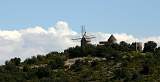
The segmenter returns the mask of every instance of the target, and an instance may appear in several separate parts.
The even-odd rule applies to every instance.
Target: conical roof
[[[109,43],[114,43],[118,40],[112,35],[111,35],[108,40]]]

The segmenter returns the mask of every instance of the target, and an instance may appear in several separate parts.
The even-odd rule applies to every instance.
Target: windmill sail
[[[83,47],[90,43],[92,41],[90,40],[97,37],[94,37],[94,35],[87,35],[87,33],[85,29],[85,28],[84,24],[81,29],[81,37],[79,38],[75,38],[71,40],[80,40],[81,42],[81,47]]]

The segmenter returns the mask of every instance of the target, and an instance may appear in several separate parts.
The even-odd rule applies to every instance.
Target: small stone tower
[[[108,40],[108,43],[116,43],[117,41],[117,39],[112,35],[111,35]]]
[[[108,40],[109,41],[100,41],[99,44],[102,45],[110,44],[118,42],[117,41],[117,39],[112,35],[111,35]]]

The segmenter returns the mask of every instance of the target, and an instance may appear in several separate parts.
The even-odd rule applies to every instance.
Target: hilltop
[[[22,63],[21,59],[16,57],[9,60],[5,62],[5,65],[1,66],[0,67],[0,82],[159,82],[160,80],[159,78],[160,74],[160,61],[159,63],[160,57],[160,48],[159,46],[158,48],[156,43],[152,41],[148,41],[148,42],[144,44],[144,46],[143,50],[135,48],[137,47],[136,43],[134,43],[130,44],[123,41],[118,44],[119,43],[107,43],[103,45],[98,45],[86,44],[84,49],[81,48],[83,47],[78,46],[69,48],[60,53],[58,52],[51,52],[45,55],[41,55],[33,56],[30,58],[25,59]]]

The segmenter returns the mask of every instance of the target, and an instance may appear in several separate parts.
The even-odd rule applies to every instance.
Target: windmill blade
[[[88,32],[86,33],[89,35],[94,36],[94,33]]]
[[[97,38],[93,36],[94,37],[89,37],[92,38]]]
[[[91,40],[87,40],[87,42],[91,42]]]
[[[82,25],[81,32],[81,33],[82,38],[84,34],[83,33],[83,27]]]
[[[92,37],[96,35],[88,35],[86,36],[91,36]]]
[[[90,38],[94,37],[95,39],[95,36],[85,36],[86,38]]]
[[[83,29],[86,34],[86,32],[85,25],[83,25]]]
[[[83,24],[82,27],[81,31],[82,37],[84,36],[85,32],[85,26]]]
[[[85,31],[84,36],[86,36],[86,32]]]
[[[86,33],[86,37],[94,37],[94,35],[90,35]]]
[[[92,39],[97,37],[84,37],[87,39]]]
[[[81,37],[79,38],[74,38],[71,40],[77,40],[81,42],[81,43],[84,42],[86,42],[84,44],[90,43],[91,41],[91,39],[96,38],[95,36],[90,33],[90,34],[87,33],[85,29],[85,26],[83,24],[81,31]],[[83,40],[84,40],[84,41],[83,42]]]

